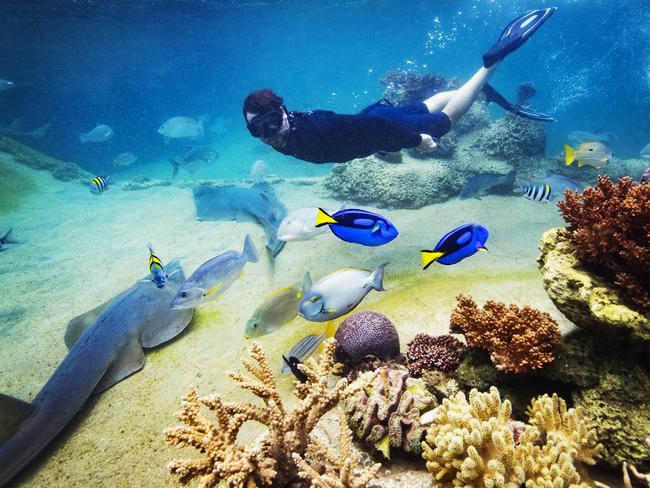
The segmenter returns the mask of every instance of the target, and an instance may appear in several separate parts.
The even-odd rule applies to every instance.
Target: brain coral
[[[369,355],[384,359],[390,359],[399,355],[400,351],[399,337],[396,329],[392,322],[383,314],[371,311],[362,311],[349,316],[340,325],[335,336],[337,343],[335,351],[335,359],[347,364],[359,362]]]

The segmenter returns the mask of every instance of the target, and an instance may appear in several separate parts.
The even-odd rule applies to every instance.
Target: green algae
[[[30,176],[25,172],[15,169],[5,162],[0,161],[0,214],[9,212],[15,210],[20,206],[27,196],[35,192],[37,188],[36,184]]]

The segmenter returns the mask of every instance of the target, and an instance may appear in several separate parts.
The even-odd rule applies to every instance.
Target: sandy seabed
[[[554,205],[544,205],[518,197],[486,197],[481,200],[452,201],[415,210],[384,211],[401,231],[397,240],[381,248],[367,248],[346,244],[328,233],[312,241],[289,243],[271,266],[264,252],[265,233],[254,223],[196,221],[191,190],[174,187],[160,187],[139,191],[123,191],[117,186],[96,197],[85,186],[53,180],[49,174],[26,169],[3,157],[0,163],[30,174],[37,190],[21,200],[19,207],[0,215],[0,233],[13,225],[15,237],[23,242],[0,254],[0,392],[31,401],[66,354],[63,336],[68,321],[116,295],[147,274],[147,242],[151,241],[164,263],[179,255],[187,276],[206,260],[229,249],[241,250],[245,234],[250,232],[261,255],[260,263],[246,265],[245,274],[220,297],[195,312],[193,321],[178,338],[147,353],[145,368],[100,395],[92,397],[62,433],[16,478],[11,486],[53,487],[86,486],[177,486],[165,467],[171,458],[196,456],[193,450],[179,451],[164,444],[162,430],[175,424],[174,414],[187,385],[197,385],[202,395],[218,392],[231,401],[250,398],[235,388],[224,372],[239,367],[239,358],[246,353],[248,343],[243,337],[244,327],[253,310],[267,294],[283,286],[301,282],[307,270],[315,280],[332,270],[352,266],[372,269],[386,261],[385,293],[372,291],[356,310],[377,310],[392,319],[399,330],[403,351],[416,332],[446,333],[456,294],[471,293],[480,302],[490,299],[532,305],[550,313],[565,330],[571,326],[555,308],[543,288],[536,262],[538,240],[546,229],[563,223]],[[480,223],[490,230],[489,250],[453,266],[434,265],[423,273],[418,250],[433,247],[442,234],[467,221]],[[279,370],[282,355],[305,335],[323,331],[323,325],[296,318],[282,329],[259,339]],[[319,186],[296,186],[288,180],[275,186],[278,197],[290,210],[307,205],[334,209],[340,206]],[[286,375],[279,382],[288,397],[292,383]],[[260,433],[251,427],[242,433],[249,438]]]

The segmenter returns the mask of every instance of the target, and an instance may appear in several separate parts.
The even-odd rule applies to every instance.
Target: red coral
[[[462,359],[462,353],[461,351],[464,346],[462,342],[450,335],[431,336],[423,333],[418,333],[408,345],[407,355],[407,365],[410,372],[415,376],[420,376],[424,370],[431,370],[436,369],[447,372],[456,370]]]
[[[507,305],[501,302],[488,301],[481,310],[470,296],[459,295],[457,306],[451,315],[450,328],[451,333],[462,333],[465,337],[468,346],[485,349],[490,353],[491,359],[498,369],[517,374],[539,369],[553,361],[554,357],[553,351],[561,339],[557,323],[547,314],[529,306],[519,307],[515,305]]]
[[[578,256],[582,261],[597,266],[604,275],[625,291],[628,300],[646,310],[650,309],[650,184],[638,184],[628,177],[620,179],[614,185],[607,176],[599,176],[596,188],[586,188],[582,193],[567,191],[564,199],[558,205],[566,221],[570,224],[569,231]]]

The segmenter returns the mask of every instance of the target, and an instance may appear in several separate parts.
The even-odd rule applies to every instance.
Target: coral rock
[[[568,319],[581,328],[616,339],[625,341],[637,348],[650,349],[650,314],[632,308],[625,300],[624,292],[600,276],[587,269],[577,256],[575,247],[567,229],[550,229],[544,234],[540,243],[541,254],[538,261],[543,276],[544,284],[549,296],[556,306]]]
[[[575,252],[582,261],[591,265],[607,279],[619,286],[625,293],[624,297],[643,309],[650,311],[650,186],[636,183],[629,177],[621,178],[614,184],[606,177],[599,177],[597,188],[587,188],[581,193],[567,192],[564,199],[557,204],[569,226],[569,236],[575,245]]]
[[[425,428],[420,421],[421,414],[437,405],[435,397],[428,392],[425,384],[422,380],[410,377],[408,371],[398,369],[380,368],[376,371],[364,374],[363,378],[370,382],[366,388],[357,392],[345,401],[345,409],[349,425],[356,437],[373,445],[390,459],[390,448],[400,448],[409,453],[421,454],[421,443]]]
[[[457,79],[447,80],[441,76],[429,74],[420,74],[409,71],[392,71],[387,73],[384,77],[380,79],[380,83],[386,86],[383,97],[395,105],[419,103],[439,92],[458,88],[459,84]]]
[[[420,376],[424,370],[431,370],[435,369],[447,372],[456,370],[461,362],[462,356],[461,351],[464,347],[463,343],[451,335],[431,336],[419,332],[408,345],[408,349],[406,354],[409,371],[415,376]]]
[[[362,311],[349,316],[342,322],[337,330],[335,337],[337,344],[335,351],[335,360],[348,364],[356,363],[371,355],[383,359],[389,359],[397,357],[400,352],[399,336],[393,323],[383,314],[371,311]]]
[[[517,166],[518,162],[522,156],[543,156],[546,142],[546,133],[542,122],[530,120],[508,112],[504,117],[498,120],[482,133],[478,141],[478,146],[487,156],[505,160]]]
[[[468,346],[487,350],[497,369],[518,374],[542,368],[554,360],[553,350],[560,343],[560,335],[557,323],[546,313],[527,306],[506,305],[500,302],[488,301],[481,311],[470,297],[459,294],[457,307],[451,315],[450,328],[451,333],[461,333],[465,336]]]

